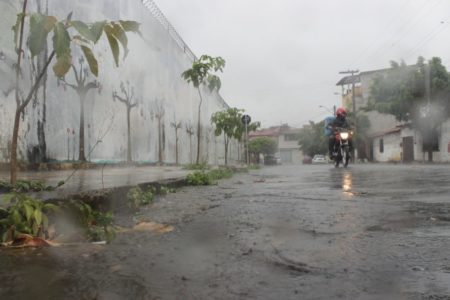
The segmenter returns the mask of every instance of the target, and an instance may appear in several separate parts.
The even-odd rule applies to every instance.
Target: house
[[[302,152],[301,152],[298,144],[299,138],[300,129],[291,127],[287,124],[284,124],[280,126],[275,126],[253,132],[249,133],[249,139],[251,140],[258,137],[268,137],[274,139],[277,143],[278,147],[278,151],[276,152],[275,156],[281,159],[282,164],[301,164],[304,157]]]
[[[365,115],[370,122],[370,126],[367,131],[367,135],[371,136],[386,132],[400,124],[393,115],[380,113],[376,111],[364,111],[369,102],[370,96],[370,91],[373,80],[379,76],[384,76],[390,72],[395,72],[394,68],[383,69],[360,72],[358,75],[346,76],[340,79],[335,85],[342,87],[342,107],[346,108],[348,112],[353,112],[353,87],[354,89],[355,107],[357,115]],[[358,143],[356,158],[372,160],[372,146],[370,141],[364,141],[360,140]]]
[[[371,151],[370,156],[373,161],[382,162],[423,162],[428,161],[428,151],[425,150],[423,144],[423,138],[421,133],[413,128],[410,124],[402,124],[384,131],[377,133],[371,135]],[[450,162],[450,119],[441,124],[437,131],[437,143],[433,144],[432,161],[437,162]]]

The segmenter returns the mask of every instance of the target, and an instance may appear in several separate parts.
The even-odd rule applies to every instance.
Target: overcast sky
[[[403,59],[409,64],[415,63],[418,55],[426,57],[440,56],[447,68],[450,64],[450,0],[272,0],[154,0],[162,11],[196,55],[206,54],[223,57],[227,63],[222,78],[221,94],[230,106],[242,108],[256,120],[262,121],[264,127],[288,122],[291,126],[301,126],[310,119],[317,121],[329,114],[321,105],[331,109],[333,105],[340,105],[340,88],[334,85],[342,76],[337,72],[353,68],[364,71],[389,67],[389,61]]]

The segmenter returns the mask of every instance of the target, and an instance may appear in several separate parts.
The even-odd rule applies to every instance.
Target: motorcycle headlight
[[[344,132],[340,133],[341,140],[342,139],[348,139],[349,135],[347,132]]]

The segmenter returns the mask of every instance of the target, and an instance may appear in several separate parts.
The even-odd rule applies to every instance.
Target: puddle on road
[[[413,232],[413,235],[417,237],[427,238],[440,237],[446,237],[444,238],[450,237],[450,227],[446,226],[442,226],[442,227],[425,228],[421,228]]]

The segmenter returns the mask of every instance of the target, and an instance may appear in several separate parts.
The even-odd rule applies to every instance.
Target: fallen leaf
[[[26,234],[21,234],[15,239],[11,245],[13,247],[49,247],[53,245],[46,240],[38,237],[34,237],[30,235]]]
[[[142,222],[137,224],[133,227],[134,232],[135,231],[145,231],[152,232],[160,234],[172,232],[174,230],[174,226],[168,225],[152,222]]]
[[[122,268],[122,266],[120,265],[116,265],[114,266],[113,266],[109,268],[109,272],[113,273],[121,270]]]

